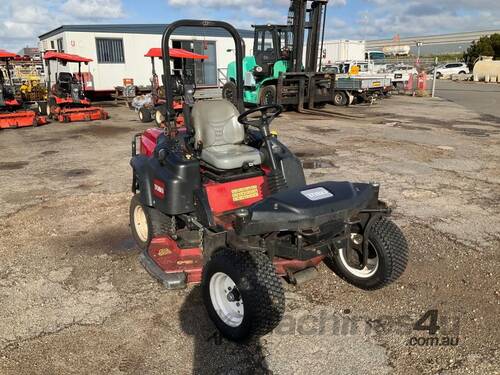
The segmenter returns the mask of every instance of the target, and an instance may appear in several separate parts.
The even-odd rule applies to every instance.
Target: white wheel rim
[[[161,113],[160,111],[156,111],[156,121],[159,125],[160,124],[163,122],[163,117],[164,117]]]
[[[143,120],[143,113],[140,109],[139,114],[140,121],[141,120]]]
[[[139,205],[135,207],[134,212],[134,222],[135,230],[137,234],[141,241],[146,242],[148,238],[148,228],[146,216],[144,210],[141,205],[140,207]]]
[[[361,278],[369,278],[373,276],[377,272],[379,265],[379,257],[377,252],[374,246],[369,241],[369,247],[371,246],[373,249],[376,257],[368,258],[367,263],[362,269],[357,268],[352,266],[348,263],[347,258],[346,248],[342,248],[339,252],[339,256],[340,260],[345,268],[354,276]]]
[[[244,312],[243,301],[234,282],[229,276],[222,272],[218,272],[211,276],[209,287],[210,297],[213,306],[220,319],[227,325],[231,327],[237,327],[242,323],[244,316]],[[236,300],[230,300],[236,296],[233,295],[235,291],[240,298]]]
[[[47,104],[47,111],[46,109],[47,115],[50,115],[51,111],[51,108],[49,104]]]

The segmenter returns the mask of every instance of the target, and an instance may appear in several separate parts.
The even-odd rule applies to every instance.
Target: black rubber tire
[[[275,85],[270,85],[263,87],[260,91],[259,98],[259,102],[261,106],[270,105],[276,104],[276,94],[277,90]]]
[[[233,81],[229,81],[224,84],[224,85],[222,89],[222,97],[230,102],[234,105],[236,106],[237,104],[236,98],[237,96],[237,89],[236,85]]]
[[[147,249],[152,239],[158,236],[170,233],[169,231],[170,218],[154,208],[143,205],[140,199],[140,194],[137,194],[132,197],[129,211],[130,225],[133,237],[139,248],[143,250]],[[136,206],[141,206],[144,212],[146,219],[148,231],[147,238],[146,240],[141,239],[135,227],[134,216]]]
[[[156,127],[160,128],[164,128],[165,118],[161,113],[159,109],[156,109],[154,113],[154,120]],[[159,122],[158,119],[163,119],[163,120]]]
[[[334,95],[333,102],[334,105],[337,106],[343,106],[347,105],[348,98],[347,97],[346,93],[343,91],[336,91]]]
[[[466,72],[465,71],[461,71],[457,74],[461,75],[462,74],[466,74]]]
[[[266,254],[255,252],[241,252],[225,248],[215,253],[204,266],[202,280],[202,290],[204,303],[209,316],[222,335],[231,341],[244,341],[257,336],[261,336],[270,332],[281,322],[285,309],[285,298],[283,286],[280,279],[277,275],[273,264]],[[243,319],[240,325],[236,327],[232,327],[223,322],[215,310],[210,297],[210,279],[216,272],[222,272],[229,276],[235,283],[241,295],[245,310]]]
[[[38,108],[37,110],[38,114],[43,115],[47,115],[47,111],[48,103],[46,102],[38,102]]]
[[[143,123],[148,123],[152,121],[153,121],[151,114],[151,112],[149,108],[141,107],[138,112],[139,120]]]
[[[439,72],[437,73],[436,74],[436,79],[441,79],[443,75],[441,75],[443,74]]]
[[[401,276],[406,268],[408,260],[408,246],[404,235],[398,226],[386,217],[380,217],[372,226],[370,231],[369,240],[376,249],[379,259],[378,269],[373,276],[366,278],[361,278],[354,275],[346,268],[340,258],[338,250],[332,257],[325,259],[325,264],[337,274],[337,275],[351,284],[362,289],[369,290],[379,289],[393,282]]]

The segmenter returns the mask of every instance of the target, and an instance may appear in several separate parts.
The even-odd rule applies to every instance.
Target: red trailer
[[[61,122],[85,121],[102,120],[108,119],[108,113],[99,107],[92,106],[90,100],[85,96],[83,88],[85,85],[84,79],[85,75],[81,71],[81,67],[82,63],[86,65],[93,60],[76,55],[51,51],[45,53],[44,58],[47,63],[47,73],[48,79],[47,88],[49,93],[47,102],[39,102],[39,111]],[[66,72],[57,72],[55,85],[51,85],[51,61],[55,61],[59,65],[65,66],[69,63],[78,63],[78,74],[73,74]]]

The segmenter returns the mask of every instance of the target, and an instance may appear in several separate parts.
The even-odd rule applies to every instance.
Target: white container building
[[[332,40],[330,41],[325,41],[323,47],[323,64],[332,64],[337,62],[350,61],[361,61],[365,60],[365,49],[366,51],[365,41],[361,40]]]
[[[167,25],[161,24],[146,25],[140,24],[117,25],[64,25],[39,36],[41,52],[52,50],[83,56],[94,60],[89,65],[82,67],[82,72],[91,72],[91,81],[86,86],[86,90],[93,90],[97,92],[113,92],[116,86],[123,86],[123,79],[133,79],[136,86],[149,86],[151,75],[151,59],[144,56],[150,48],[161,47],[162,33]],[[186,61],[191,67],[194,72],[196,81],[199,87],[216,87],[220,85],[219,79],[223,79],[228,64],[235,59],[233,38],[224,30],[212,28],[183,27],[178,29],[171,38],[171,47],[185,49],[199,54],[208,55],[208,59],[203,61]],[[52,81],[57,70],[73,73],[77,73],[78,68],[77,64],[69,64],[64,67],[58,66],[51,62]],[[240,34],[246,43],[246,52],[250,52],[253,46],[253,31],[245,30],[239,30]],[[162,62],[156,58],[156,69],[159,75],[163,71]]]

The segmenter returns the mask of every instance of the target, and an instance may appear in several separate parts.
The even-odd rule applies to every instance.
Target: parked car
[[[410,75],[418,74],[418,73],[417,69],[413,66],[409,65],[397,65],[393,67],[392,66],[391,73],[393,74],[392,81],[394,87],[399,88],[403,87],[409,80]]]
[[[449,63],[437,67],[436,70],[436,77],[439,79],[445,76],[450,76],[453,74],[469,74],[470,72],[468,66],[464,63]]]

